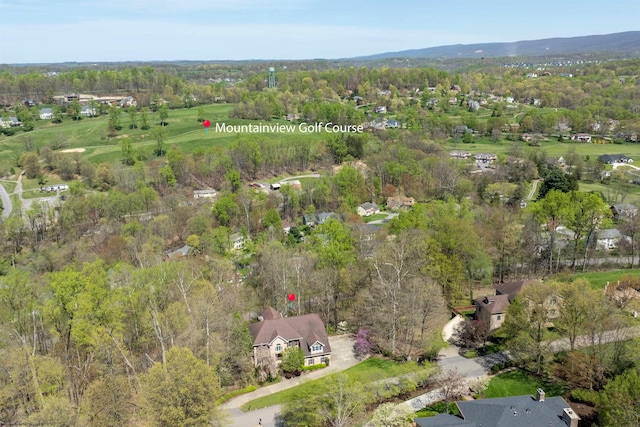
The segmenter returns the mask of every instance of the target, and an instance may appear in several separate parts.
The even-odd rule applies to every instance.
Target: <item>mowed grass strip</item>
[[[400,363],[385,359],[373,357],[366,360],[342,372],[355,381],[362,384],[370,384],[374,382],[403,375],[423,369],[428,369],[432,368],[431,366],[423,367],[414,362]],[[310,381],[294,387],[256,399],[242,405],[241,410],[246,411],[259,409],[283,403],[298,393],[302,393],[309,392],[320,387],[332,376],[337,374],[331,374],[329,376]]]
[[[545,382],[542,378],[536,377],[522,370],[514,370],[493,377],[490,382],[485,393],[485,398],[493,398],[526,395],[535,395],[537,388],[542,388],[545,392],[546,396],[560,396],[567,392],[567,387],[562,384]]]
[[[640,277],[640,269],[627,269],[625,270],[619,270],[596,272],[580,273],[568,276],[558,276],[557,279],[563,281],[571,281],[580,278],[585,278],[590,282],[592,289],[604,289],[607,283],[615,283],[623,277],[629,275],[635,278]]]

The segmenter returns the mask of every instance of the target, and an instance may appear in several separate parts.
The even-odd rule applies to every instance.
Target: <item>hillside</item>
[[[368,60],[375,60],[395,58],[475,58],[521,56],[540,56],[564,54],[580,54],[605,52],[610,53],[616,52],[624,56],[635,57],[640,56],[640,30],[604,35],[597,35],[563,38],[553,38],[537,40],[520,41],[507,43],[483,43],[463,45],[464,44],[442,46],[393,52],[382,53],[353,59]]]

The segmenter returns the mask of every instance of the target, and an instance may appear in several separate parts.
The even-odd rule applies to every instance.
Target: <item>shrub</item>
[[[239,395],[251,392],[256,390],[257,389],[255,385],[251,385],[244,388],[231,391],[231,392],[225,394],[215,401],[216,405],[219,405],[230,399]]]
[[[581,403],[587,404],[592,406],[596,406],[598,401],[598,392],[590,390],[582,389],[576,389],[571,392],[571,399],[576,402]]]
[[[307,366],[303,366],[302,371],[313,371],[325,368],[327,364],[323,363],[319,363],[321,364],[316,364]]]
[[[463,354],[463,357],[468,358],[473,358],[477,357],[477,351],[475,350],[471,350],[466,352]]]

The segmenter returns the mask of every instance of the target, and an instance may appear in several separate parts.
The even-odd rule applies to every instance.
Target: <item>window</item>
[[[282,351],[282,346],[279,342],[275,347],[276,354],[277,353],[278,353]]]
[[[314,352],[322,351],[324,345],[317,343],[311,347],[311,351]]]
[[[308,365],[314,365],[314,360],[315,359],[312,358],[308,359]]]
[[[551,309],[549,313],[550,316],[554,316],[556,315],[556,311],[555,309]]]
[[[550,301],[551,304],[553,305],[557,304],[557,301],[555,297],[552,297]]]
[[[501,320],[501,315],[497,315],[497,320]]]

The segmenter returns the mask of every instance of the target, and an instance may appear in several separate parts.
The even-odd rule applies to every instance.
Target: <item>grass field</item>
[[[564,275],[556,276],[556,280],[569,281],[578,278],[586,278],[591,284],[592,289],[604,289],[608,281],[611,283],[619,281],[621,277],[629,275],[636,277],[640,277],[640,269],[628,269],[626,270],[618,270],[598,272],[582,273],[571,275]]]
[[[492,378],[485,393],[485,398],[492,398],[525,395],[535,395],[537,388],[542,388],[547,396],[559,396],[564,394],[567,390],[566,386],[555,383],[549,383],[539,378],[533,376],[522,370],[514,370],[496,376]]]
[[[420,369],[431,369],[418,366],[416,362],[401,363],[379,358],[370,358],[342,372],[355,381],[366,385],[381,380],[398,376],[416,371]],[[295,387],[253,400],[243,405],[241,409],[245,411],[258,409],[282,403],[295,394],[301,392],[313,390],[328,379],[326,377],[307,382]]]
[[[85,148],[82,156],[95,163],[116,161],[121,155],[119,142],[126,137],[131,139],[134,150],[141,150],[151,154],[157,142],[151,136],[151,130],[129,129],[130,120],[128,114],[123,112],[120,117],[122,128],[115,137],[107,137],[107,115],[83,119],[77,122],[67,119],[63,123],[53,124],[49,121],[37,121],[35,130],[28,132],[19,131],[13,136],[0,136],[0,165],[2,169],[8,170],[25,150],[26,145],[32,146],[34,150],[43,148],[53,141],[61,141],[66,149]],[[215,122],[223,122],[229,125],[256,124],[260,122],[228,118],[233,105],[229,104],[214,104],[204,106],[205,115],[212,123],[207,133],[201,123],[197,122],[198,108],[171,110],[165,128],[167,138],[165,143],[167,147],[177,143],[186,152],[192,152],[199,148],[208,148],[227,145],[235,138],[235,134],[215,132]],[[259,137],[292,140],[302,138],[320,138],[322,134],[278,133],[261,133]],[[152,128],[159,124],[157,113],[150,113],[149,117]],[[283,120],[272,120],[269,124],[290,124]]]

